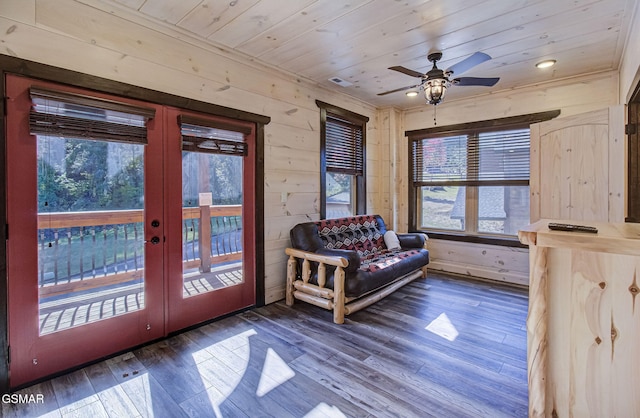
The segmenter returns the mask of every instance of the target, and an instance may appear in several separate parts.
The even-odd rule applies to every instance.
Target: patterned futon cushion
[[[324,220],[315,223],[318,227],[319,234],[325,248],[333,249],[356,250],[361,259],[379,252],[385,249],[383,235],[379,228],[375,217],[370,215]]]
[[[419,250],[414,250],[392,249],[394,250],[384,249],[379,252],[371,254],[368,256],[361,259],[360,270],[369,271],[376,271],[384,269],[393,265],[399,262],[403,259],[419,254]]]

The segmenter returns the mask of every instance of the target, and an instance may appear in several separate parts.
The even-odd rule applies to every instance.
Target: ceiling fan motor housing
[[[433,52],[435,53],[430,53],[427,57],[427,58],[429,61],[434,63],[434,64],[442,58],[442,52]]]

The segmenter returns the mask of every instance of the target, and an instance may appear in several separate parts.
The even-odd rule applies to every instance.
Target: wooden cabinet
[[[600,230],[598,234],[551,231],[547,228],[548,220],[541,220],[518,232],[520,241],[530,247],[530,295],[527,328],[529,395],[529,417],[588,417],[640,417],[640,268],[640,224],[587,222]]]
[[[624,222],[625,163],[624,110],[622,105],[531,125],[531,163],[530,186],[531,222],[542,218],[557,218],[592,221]]]

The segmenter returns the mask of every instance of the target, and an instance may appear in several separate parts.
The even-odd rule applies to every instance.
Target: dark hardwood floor
[[[291,308],[280,302],[224,319],[125,354],[19,391],[23,394],[43,395],[44,402],[18,405],[2,403],[2,417],[54,416],[71,417],[215,417],[342,417],[527,417],[526,338],[527,291],[519,288],[473,281],[431,272],[427,280],[417,280],[370,307],[347,317],[344,325],[334,325],[331,312],[299,302]]]

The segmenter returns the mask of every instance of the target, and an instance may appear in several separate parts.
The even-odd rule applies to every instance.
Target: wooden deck
[[[429,279],[415,281],[378,303],[347,317],[344,325],[333,325],[330,312],[299,302],[290,309],[282,302],[238,314],[22,390],[21,394],[43,394],[44,402],[19,405],[3,404],[3,417],[41,416],[144,417],[247,417],[264,416],[287,417],[527,417],[526,340],[527,290],[467,280],[430,272]]]
[[[43,299],[40,304],[40,334],[43,335],[92,322],[113,317],[144,308],[144,291],[142,282],[130,282],[117,284],[105,287]],[[185,271],[184,277],[183,296],[189,297],[242,283],[243,279],[241,262],[212,267],[211,272],[202,273],[196,268]]]

